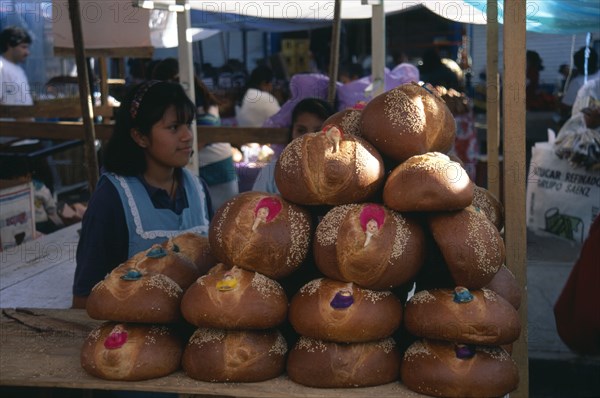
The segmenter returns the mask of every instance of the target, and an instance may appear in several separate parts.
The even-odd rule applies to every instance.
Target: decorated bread
[[[514,308],[518,310],[521,304],[521,290],[513,273],[503,264],[487,286],[489,289],[494,291],[510,303]]]
[[[168,245],[171,246],[156,244],[146,250],[138,253],[129,259],[126,263],[128,267],[151,273],[160,273],[169,277],[185,290],[190,285],[200,276],[199,270],[189,258],[178,251],[178,246],[174,245]]]
[[[400,163],[413,156],[435,151],[444,153],[448,152],[454,143],[456,127],[454,118],[445,103],[434,90],[430,90],[420,86],[416,83],[408,83],[396,87],[372,99],[362,111],[361,122],[361,135],[380,151],[384,155],[389,157]]]
[[[277,377],[285,371],[285,356],[287,352],[287,344],[280,332],[276,330],[262,331],[238,330],[239,331],[203,328],[198,328],[190,339],[183,353],[182,366],[186,374],[193,379],[210,382],[255,382],[267,380]]]
[[[362,108],[358,108],[354,107],[343,110],[336,113],[331,116],[323,122],[323,126],[325,126],[325,130],[329,126],[336,126],[342,131],[347,134],[355,135],[356,136],[360,136],[360,125],[362,110]]]
[[[229,267],[222,264],[218,264],[188,288],[184,295],[181,306],[183,316],[190,323],[199,327],[204,327],[230,329],[262,329],[273,328],[285,320],[288,307],[287,297],[281,285],[276,281],[254,271],[248,271],[236,266]]]
[[[474,193],[472,205],[476,208],[483,212],[499,231],[502,231],[504,224],[504,209],[502,204],[491,192],[484,188],[475,185],[474,189]]]
[[[397,380],[400,366],[400,355],[392,338],[362,343],[343,344],[312,339],[307,337],[301,337],[289,354],[287,362],[287,374],[292,381],[310,387],[331,388],[365,387],[386,384]]]
[[[173,328],[163,325],[148,325],[108,322],[93,329],[83,343],[80,359],[82,368],[92,376],[109,380],[132,381],[144,380],[166,376],[179,369],[183,348],[183,342],[180,336]]]
[[[308,254],[313,229],[310,213],[301,207],[289,202],[277,195],[271,195],[260,192],[244,192],[227,201],[217,212],[211,222],[209,236],[211,250],[219,261],[228,265],[235,265],[250,271],[255,271],[274,279],[280,278],[290,274],[299,267]]]
[[[415,342],[405,351],[401,367],[401,379],[403,384],[411,390],[431,396],[463,398],[470,397],[501,397],[517,388],[519,381],[518,369],[515,363],[503,348],[465,345],[442,341],[424,340]]]
[[[210,250],[209,240],[207,236],[203,236],[193,232],[185,232],[166,240],[163,246],[171,250],[178,252],[192,262],[196,267],[201,275],[203,275],[212,267],[217,264],[217,261],[212,254]]]
[[[415,276],[424,261],[424,234],[422,228],[417,222],[381,205],[369,203],[343,205],[335,207],[326,214],[318,225],[313,243],[315,261],[320,271],[328,277],[342,281],[355,283],[365,288],[377,290],[387,290],[405,283]]]
[[[277,161],[275,172],[275,182],[282,196],[292,202],[303,205],[335,205],[368,201],[377,193],[384,181],[384,166],[381,156],[373,146],[361,138],[344,132],[338,127],[331,125],[320,132],[305,134],[293,140],[283,151]]]
[[[312,281],[301,288],[291,301],[289,312],[289,320],[296,331],[301,335],[321,340],[344,343],[351,343],[372,341],[388,337],[399,327],[402,319],[402,305],[396,296],[388,291],[383,292],[364,289],[352,283],[346,283],[326,278],[320,278]]]
[[[88,315],[94,319],[124,322],[153,323],[169,323],[176,322],[181,320],[180,304],[183,296],[183,291],[179,285],[165,275],[129,267],[127,262],[112,271],[106,278],[95,285],[87,299],[86,308]]]
[[[504,243],[498,231],[484,214],[470,206],[465,209],[452,212],[431,213],[428,217],[428,223],[434,239],[441,252],[445,262],[454,281],[456,286],[463,286],[469,289],[477,289],[485,286],[490,282],[505,260],[505,248]]]
[[[407,330],[414,335],[430,339],[444,340],[467,344],[490,345],[495,346],[512,343],[518,339],[520,332],[520,323],[518,314],[514,307],[499,295],[491,290],[485,288],[471,291],[461,286],[454,289],[435,289],[419,291],[407,302],[405,310],[404,323]]]
[[[413,156],[395,168],[386,180],[383,192],[383,202],[390,208],[401,212],[424,211],[445,211],[462,209],[472,204],[474,185],[464,168],[458,163],[450,160],[448,156],[435,152],[430,152],[425,154]]]

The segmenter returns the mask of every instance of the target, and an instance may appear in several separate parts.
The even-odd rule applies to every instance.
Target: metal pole
[[[385,54],[386,40],[385,31],[386,33],[385,21],[384,0],[380,0],[379,4],[372,5],[372,20],[371,25],[372,35],[371,39],[372,45],[372,81],[373,86],[372,97],[376,97],[378,95],[383,93],[385,88]]]
[[[185,10],[177,13],[178,38],[179,74],[179,81],[194,104],[195,102],[195,92],[193,60],[193,55],[191,41],[191,36],[188,41],[188,33],[191,23],[189,6],[187,0],[177,0],[176,5],[183,5]],[[199,175],[199,164],[197,155],[193,155],[188,166],[187,166],[194,175]],[[193,147],[197,153],[198,144],[197,131],[195,120],[192,124],[193,140]]]
[[[87,166],[88,182],[88,187],[91,194],[94,190],[98,181],[98,165],[97,156],[95,148],[95,133],[93,121],[93,102],[90,91],[86,61],[83,39],[82,27],[80,18],[81,14],[78,0],[69,0],[69,11],[78,76],[79,96],[82,113],[82,117],[84,129],[84,137],[85,161]]]
[[[332,33],[330,53],[329,77],[328,100],[333,105],[335,101],[336,91],[336,84],[338,79],[339,59],[339,54],[341,30],[341,0],[336,0],[335,3],[333,24],[332,29]]]

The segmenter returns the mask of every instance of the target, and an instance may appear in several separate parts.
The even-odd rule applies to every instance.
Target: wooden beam
[[[79,4],[79,0],[69,0],[69,15],[71,22],[71,28],[78,74],[79,92],[79,97],[84,128],[84,137],[85,156],[85,160],[88,177],[88,186],[90,194],[94,192],[98,179],[98,165],[97,156],[95,148],[95,133],[93,119],[93,99],[90,90],[86,57],[83,40],[83,34]]]
[[[500,83],[498,69],[498,38],[499,34],[498,23],[498,4],[497,0],[487,0],[487,54],[486,77],[486,88],[487,144],[487,189],[500,200],[502,200],[500,186],[500,182],[501,176],[499,162],[500,122]]]
[[[268,143],[275,144],[287,144],[290,139],[289,128],[250,128],[228,127],[198,126],[197,131],[200,143],[227,142],[239,146],[246,143],[255,142],[264,144]],[[1,121],[0,128],[4,135],[22,138],[32,138],[62,140],[83,139],[83,124],[79,122],[43,122]],[[95,124],[96,138],[102,141],[107,141],[113,133],[114,124]]]
[[[12,106],[0,105],[0,118],[13,118],[15,119],[37,117],[44,118],[80,118],[82,114],[80,106],[80,102],[78,97],[65,98],[39,101],[34,103],[34,106]],[[93,112],[94,116],[100,116],[112,118],[116,107],[108,105],[98,107],[93,107]]]
[[[506,248],[506,266],[513,272],[522,291],[522,301],[519,311],[522,329],[519,340],[514,343],[512,355],[519,369],[520,382],[517,390],[510,394],[512,398],[529,396],[528,350],[527,339],[527,257],[526,212],[526,172],[525,141],[526,123],[525,92],[526,82],[525,76],[526,64],[526,0],[504,1],[504,28],[503,32],[504,64],[503,105],[504,171],[505,240]]]
[[[330,56],[329,77],[328,96],[328,100],[331,104],[335,104],[336,86],[338,78],[339,60],[339,54],[341,31],[341,0],[335,0],[331,42]]]
[[[137,48],[104,48],[86,49],[86,56],[97,57],[122,58],[132,57],[137,58],[152,58],[154,51],[154,47],[141,47]],[[58,47],[54,47],[54,55],[64,57],[74,57],[74,48]]]

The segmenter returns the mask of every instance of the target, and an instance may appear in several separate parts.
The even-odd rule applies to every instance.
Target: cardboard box
[[[16,246],[33,239],[35,232],[34,207],[34,194],[33,185],[30,178],[21,178],[12,180],[0,180],[0,251]]]

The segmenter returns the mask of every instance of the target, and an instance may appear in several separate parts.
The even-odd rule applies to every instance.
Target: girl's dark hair
[[[31,36],[27,32],[27,31],[19,27],[13,26],[9,26],[0,32],[0,53],[3,53],[7,51],[9,47],[15,47],[22,43],[31,44],[32,42]]]
[[[586,47],[581,47],[578,51],[574,53],[573,58],[574,64],[578,70],[579,74],[583,75],[585,66],[585,57]],[[590,47],[589,48],[590,51],[588,61],[588,74],[594,74],[598,69],[598,54],[594,48]]]
[[[136,129],[140,134],[151,139],[151,131],[154,124],[161,120],[166,110],[171,106],[175,106],[177,121],[182,124],[190,124],[196,116],[196,108],[187,95],[180,84],[171,82],[164,82],[153,80],[136,85],[127,93],[118,110],[114,131],[108,142],[104,156],[104,165],[107,171],[121,175],[132,176],[142,174],[146,169],[145,151],[131,137],[132,129]]]
[[[177,59],[173,58],[165,58],[156,64],[152,73],[152,78],[157,80],[172,81],[178,81],[179,77],[179,64]],[[195,92],[196,100],[196,105],[203,108],[204,112],[208,112],[209,107],[213,105],[220,105],[220,101],[216,97],[197,76],[194,75]]]
[[[247,84],[248,88],[258,89],[262,83],[267,83],[273,81],[274,75],[272,69],[265,65],[260,65],[252,71]]]
[[[323,120],[325,120],[335,113],[335,111],[331,104],[328,102],[319,98],[306,98],[297,103],[292,112],[291,125],[292,127],[295,122],[300,114],[309,113],[316,115]]]

